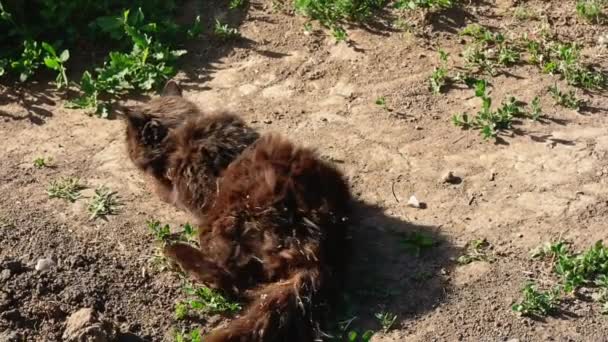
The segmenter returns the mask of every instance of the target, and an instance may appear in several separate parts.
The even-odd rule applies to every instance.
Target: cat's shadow
[[[367,330],[378,331],[382,329],[381,319],[376,316],[386,313],[389,321],[396,315],[392,328],[399,328],[402,324],[436,308],[446,297],[449,285],[448,278],[455,264],[455,260],[461,251],[436,227],[419,225],[386,215],[382,208],[360,202],[355,205],[355,214],[353,215],[352,240],[353,253],[349,269],[346,275],[343,298],[337,306],[335,321],[343,328],[349,322],[349,327],[343,330],[347,333],[353,330],[360,333]]]

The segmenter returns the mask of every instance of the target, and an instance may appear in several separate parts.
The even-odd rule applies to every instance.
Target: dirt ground
[[[230,44],[206,38],[191,48],[180,77],[187,97],[206,110],[227,110],[240,114],[258,130],[279,132],[304,145],[313,147],[344,170],[361,205],[353,232],[356,249],[349,281],[355,306],[353,329],[377,331],[371,341],[608,341],[608,317],[601,315],[599,303],[578,298],[563,303],[561,315],[540,320],[519,317],[511,309],[527,279],[550,282],[548,266],[530,259],[529,251],[540,244],[560,238],[572,242],[575,249],[582,250],[606,236],[608,216],[608,98],[605,92],[579,92],[591,109],[580,113],[557,106],[546,92],[548,85],[565,83],[530,66],[518,66],[492,80],[491,95],[496,102],[510,94],[528,103],[539,94],[545,118],[537,122],[523,120],[512,134],[501,136],[497,143],[483,140],[477,131],[463,131],[451,123],[453,113],[475,112],[480,106],[471,89],[451,88],[446,94],[434,95],[428,90],[428,77],[438,63],[437,50],[441,47],[456,59],[463,46],[457,31],[471,21],[516,34],[539,32],[543,21],[514,19],[515,0],[474,1],[459,8],[427,16],[409,16],[410,30],[392,27],[395,13],[382,13],[382,19],[368,27],[348,27],[350,43],[338,43],[320,29],[307,34],[303,29],[304,18],[272,6],[271,1],[253,0],[246,12],[226,17],[239,27],[244,39]],[[153,266],[154,242],[145,222],[153,218],[176,227],[188,221],[190,217],[159,201],[126,157],[123,121],[98,119],[63,107],[63,98],[44,83],[26,87],[0,87],[0,271],[8,269],[0,278],[0,340],[60,341],[69,315],[86,306],[94,309],[120,329],[120,341],[171,341],[173,329],[203,327],[204,332],[223,322],[219,316],[177,322],[173,316],[175,302],[184,298],[179,277]],[[526,1],[527,7],[543,16],[560,38],[584,44],[584,59],[608,70],[608,46],[597,42],[608,27],[587,24],[575,16],[574,1]],[[118,215],[91,222],[86,207],[95,187],[104,184],[118,192],[124,205]],[[63,176],[77,176],[88,186],[75,204],[47,197],[48,182]],[[455,263],[468,241],[484,238],[490,243],[494,262],[478,261],[463,266]],[[403,231],[430,234],[439,244],[417,256],[406,253],[401,242]],[[399,316],[392,330],[382,333],[373,315],[381,310]],[[53,258],[57,266],[41,273],[33,268],[39,258]],[[54,168],[34,169],[32,161],[41,156],[52,157]],[[210,17],[227,15],[226,9],[211,2],[203,8]],[[444,184],[440,178],[449,170],[462,180],[456,184]],[[425,210],[406,206],[411,194],[426,204]],[[384,95],[388,110],[374,103]]]

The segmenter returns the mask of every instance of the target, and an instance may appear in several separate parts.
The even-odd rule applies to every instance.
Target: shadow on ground
[[[392,327],[398,327],[401,323],[431,310],[444,300],[448,285],[446,277],[455,264],[454,260],[461,252],[440,231],[437,227],[417,225],[386,215],[381,207],[360,203],[356,207],[356,225],[353,229],[353,257],[342,302],[336,310],[339,316],[336,320],[341,329],[347,333],[354,330],[360,333],[367,330],[380,331],[381,326],[375,314],[386,312],[398,316]]]

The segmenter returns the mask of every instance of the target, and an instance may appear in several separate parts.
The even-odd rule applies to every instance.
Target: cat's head
[[[195,114],[197,110],[194,105],[182,97],[182,90],[175,81],[169,80],[166,84],[160,97],[155,98],[146,103],[141,105],[123,108],[126,125],[126,137],[129,157],[140,169],[147,169],[151,167],[159,169],[163,159],[165,159],[170,143],[169,132],[176,127],[189,115]]]

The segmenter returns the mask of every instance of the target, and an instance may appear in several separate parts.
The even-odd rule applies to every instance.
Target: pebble
[[[11,275],[11,271],[9,269],[5,269],[0,272],[0,281],[6,281],[10,279]]]
[[[604,33],[598,37],[598,45],[603,46],[604,46],[608,47],[608,33]]]
[[[80,341],[110,342],[114,340],[116,336],[116,330],[113,324],[100,319],[99,314],[91,308],[83,308],[70,315],[66,322],[66,327],[63,334],[63,341],[73,342]]]
[[[56,265],[54,261],[52,259],[48,258],[42,258],[37,261],[35,268],[38,271],[43,271],[48,270],[52,268]]]
[[[1,333],[0,334],[0,342],[17,342],[22,341],[22,339],[20,335],[16,332],[7,330]]]
[[[272,120],[267,119],[262,121],[264,122],[262,123],[267,124],[272,124]]]
[[[417,196],[412,195],[409,199],[407,203],[408,206],[415,208],[421,208],[421,204],[417,198],[415,197]]]

